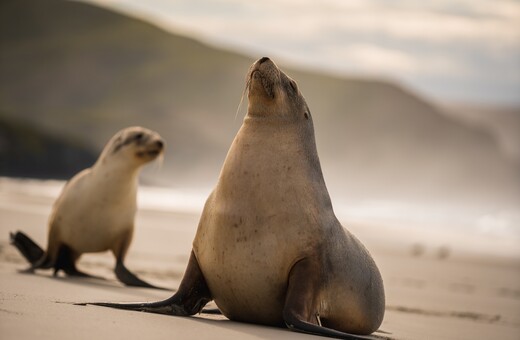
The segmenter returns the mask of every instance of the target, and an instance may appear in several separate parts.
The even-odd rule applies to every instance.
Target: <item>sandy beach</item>
[[[135,237],[126,262],[127,266],[149,282],[171,288],[172,292],[123,287],[116,279],[112,271],[114,260],[109,253],[82,256],[79,265],[80,269],[106,278],[106,280],[53,277],[50,271],[34,275],[18,273],[28,266],[8,240],[9,231],[23,230],[44,247],[46,240],[46,223],[55,193],[48,195],[36,195],[25,189],[32,184],[4,181],[0,182],[0,334],[2,339],[86,339],[99,338],[122,339],[142,338],[167,339],[291,339],[320,338],[275,328],[232,322],[221,316],[202,315],[186,318],[122,311],[90,306],[85,307],[72,305],[76,302],[97,301],[152,301],[169,297],[178,285],[187,262],[199,216],[195,211],[140,209],[137,216]],[[386,314],[381,329],[391,334],[378,334],[393,339],[520,339],[520,266],[518,260],[511,258],[473,255],[457,256],[428,248],[411,248],[395,241],[396,237],[383,229],[376,233],[373,227],[344,223],[357,235],[372,253],[383,275],[387,300]]]

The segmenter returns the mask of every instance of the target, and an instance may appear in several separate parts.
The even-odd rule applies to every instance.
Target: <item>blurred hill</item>
[[[464,123],[489,132],[498,142],[505,155],[518,164],[520,164],[520,107],[497,107],[456,104],[445,104],[443,112],[454,118]]]
[[[215,183],[228,148],[240,124],[247,105],[246,97],[238,118],[234,118],[244,87],[245,74],[254,59],[206,45],[188,38],[168,33],[152,25],[108,10],[77,2],[50,0],[3,0],[0,4],[0,110],[9,116],[29,120],[44,132],[72,135],[88,143],[98,153],[113,133],[125,126],[142,125],[158,131],[167,141],[167,153],[162,170],[154,172],[153,182],[180,187],[210,188]],[[350,199],[414,199],[475,202],[520,202],[520,166],[505,156],[494,135],[485,130],[443,114],[434,105],[397,85],[386,81],[344,78],[281,67],[297,81],[313,113],[318,146],[326,181],[332,194]]]
[[[6,118],[0,115],[0,176],[24,177],[48,179],[67,179],[86,167],[93,166],[98,156],[74,137],[50,135],[46,134],[26,123]]]

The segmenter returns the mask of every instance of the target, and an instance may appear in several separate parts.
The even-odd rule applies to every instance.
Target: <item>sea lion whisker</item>
[[[249,77],[246,83],[245,87],[242,93],[240,101],[235,114],[234,121],[236,121],[238,114],[242,106],[244,98],[248,90],[251,83],[251,81]]]
[[[165,157],[164,152],[161,152],[156,159],[156,160],[155,164],[157,165],[160,170],[164,164],[164,161]]]

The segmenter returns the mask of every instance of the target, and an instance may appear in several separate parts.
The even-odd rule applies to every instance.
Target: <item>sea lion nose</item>
[[[261,64],[265,62],[271,60],[267,57],[261,57],[263,58],[259,59],[258,64]]]
[[[157,141],[155,142],[157,143],[155,143],[158,148],[161,149],[164,147],[164,142],[161,140]]]

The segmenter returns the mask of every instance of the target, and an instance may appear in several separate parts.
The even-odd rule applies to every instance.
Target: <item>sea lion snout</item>
[[[278,68],[276,65],[270,58],[266,57],[262,57],[252,64],[252,69],[257,69],[262,66],[266,66],[262,64],[265,64],[269,66],[267,67],[271,67],[274,66],[277,70]]]
[[[260,59],[253,65],[253,70],[255,71],[259,71],[265,76],[269,78],[273,81],[277,79],[280,75],[280,71],[276,64],[270,59],[266,57],[264,57]]]
[[[280,82],[280,71],[274,62],[267,57],[263,57],[255,62],[251,67],[248,77],[248,97],[250,101],[255,99],[269,102],[275,99],[278,86]]]
[[[270,61],[271,60],[267,57],[263,57],[257,61],[260,65],[261,64],[266,61]]]
[[[152,155],[157,155],[161,153],[163,151],[165,143],[164,142],[161,138],[158,139],[151,143],[150,150],[148,153]]]
[[[263,57],[253,63],[248,73],[246,89],[248,90],[248,98],[249,102],[247,118],[273,118],[277,119],[281,118],[286,121],[299,121],[304,117],[304,121],[309,120],[310,114],[306,102],[299,90],[296,82],[281,70],[272,60],[267,57]]]
[[[164,141],[162,139],[157,141],[156,140],[155,144],[158,149],[162,150],[164,146]]]
[[[156,157],[163,152],[163,151],[165,147],[165,143],[163,139],[157,135],[152,135],[145,145],[143,145],[144,149],[144,150],[141,149],[136,153],[138,157],[142,158],[143,157],[147,157],[152,159]]]

